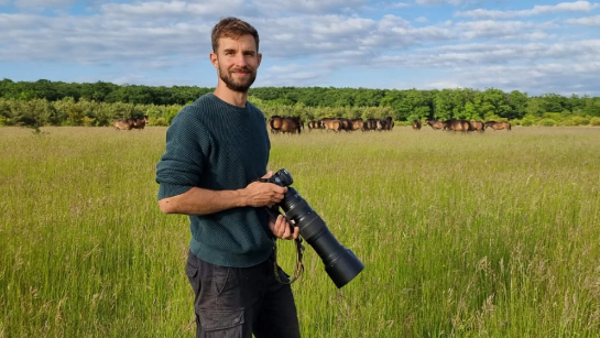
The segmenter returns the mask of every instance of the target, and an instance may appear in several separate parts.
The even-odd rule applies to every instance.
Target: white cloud
[[[365,44],[372,46],[376,45],[381,48],[390,49],[403,49],[412,45],[455,39],[459,36],[450,29],[446,27],[439,27],[434,25],[415,28],[408,21],[396,16],[390,15],[386,15],[379,22],[377,31],[372,34],[366,39]]]
[[[442,88],[444,89],[448,88],[452,89],[461,88],[466,88],[463,86],[458,82],[454,79],[443,79],[445,80],[440,80],[429,82],[424,82],[420,87],[420,88],[427,89],[438,89]]]
[[[18,8],[22,10],[31,11],[40,11],[45,9],[54,8],[60,8],[64,7],[69,6],[77,2],[77,0],[18,0],[14,1],[14,5]],[[5,3],[9,3],[11,1],[5,1]]]
[[[388,6],[391,8],[395,8],[397,9],[402,8],[406,8],[410,7],[410,4],[402,2],[392,2],[391,4],[390,2]]]
[[[144,83],[146,79],[145,76],[138,74],[125,74],[112,78],[111,82],[121,85],[126,84],[131,84]]]
[[[498,21],[486,20],[484,21],[462,22],[455,24],[455,27],[462,36],[467,39],[487,38],[498,37],[504,37],[508,36],[517,38],[522,34],[532,29],[538,29],[543,25],[534,23],[517,21]]]
[[[514,90],[526,92],[530,95],[538,95],[546,93],[555,93],[568,96],[574,93],[579,95],[597,93],[597,81],[594,75],[600,71],[600,64],[591,64],[574,66],[568,63],[544,62],[538,64],[516,65],[485,65],[471,64],[438,72],[435,77],[422,76],[408,82],[395,84],[397,87],[404,88],[441,89],[446,88],[454,89],[459,88],[474,88],[482,90],[486,88],[497,88],[508,92]]]
[[[447,4],[455,6],[484,2],[486,0],[415,0],[416,5],[421,5],[430,6]],[[503,0],[499,0],[497,1],[501,1]]]
[[[386,15],[380,20],[379,25],[379,29],[382,30],[386,30],[391,29],[395,27],[402,27],[406,28],[410,27],[410,22],[399,17],[392,15]]]
[[[367,4],[369,0],[301,0],[297,1],[281,0],[253,0],[253,4],[261,10],[261,12],[267,15],[275,13],[288,12],[292,12],[298,14],[316,14],[339,13],[358,8],[362,5]]]
[[[495,43],[484,43],[426,48],[407,55],[385,55],[377,58],[373,61],[380,67],[391,67],[395,64],[413,68],[447,68],[451,69],[470,66],[475,67],[494,65],[500,64],[517,66],[518,65],[536,65],[546,63],[550,60],[573,67],[577,65],[600,65],[600,40],[587,40],[576,42],[547,44],[539,43],[499,45]]]
[[[329,69],[325,69],[320,65],[312,65],[308,67],[305,65],[295,64],[291,64],[261,68],[260,72],[260,76],[257,77],[256,86],[304,86],[309,85],[314,81],[322,78],[331,72]]]
[[[346,18],[338,16],[326,16],[313,21],[312,30],[316,34],[323,36],[348,35],[357,34],[361,34],[361,32],[369,31],[375,26],[375,22],[371,19],[353,18]]]
[[[536,65],[519,65],[497,66],[473,69],[471,68],[462,68],[458,70],[462,73],[463,82],[474,88],[501,87],[508,90],[517,89],[525,91],[529,88],[535,90],[535,93],[556,93],[566,95],[576,92],[584,93],[595,92],[597,86],[595,74],[600,73],[600,64],[573,65],[569,63],[554,63],[550,62]]]
[[[598,4],[593,4],[587,1],[577,1],[575,2],[566,2],[560,3],[554,6],[542,6],[538,5],[534,6],[532,12],[535,14],[545,14],[559,12],[588,12],[593,9],[598,7]]]
[[[587,17],[583,18],[565,20],[568,24],[586,26],[600,26],[600,15],[598,16]]]
[[[593,4],[587,1],[578,1],[574,2],[564,2],[553,6],[547,5],[536,5],[532,9],[516,11],[504,11],[480,9],[469,11],[456,13],[455,16],[462,17],[468,17],[476,19],[505,19],[519,17],[526,17],[545,14],[569,12],[589,12],[593,9],[598,7],[598,4]]]
[[[558,19],[540,23],[521,15],[523,21],[467,20],[450,21],[424,11],[414,14],[417,9],[392,11],[397,15],[376,15],[377,8],[364,9],[365,0],[299,1],[295,2],[258,0],[254,2],[236,0],[226,9],[219,0],[120,2],[102,3],[91,0],[87,15],[56,14],[52,16],[22,14],[0,14],[0,61],[32,63],[39,61],[84,65],[102,65],[113,72],[103,73],[103,80],[121,83],[185,82],[181,66],[196,66],[199,59],[204,64],[210,49],[210,31],[220,17],[232,15],[244,18],[258,29],[261,37],[261,52],[265,55],[256,85],[264,86],[332,84],[331,79],[348,70],[360,69],[363,74],[374,68],[381,75],[383,70],[396,80],[406,70],[441,73],[456,70],[451,76],[436,78],[418,77],[421,82],[409,85],[415,87],[433,85],[454,87],[511,85],[523,88],[530,84],[550,89],[542,80],[560,82],[559,73],[564,72],[566,86],[586,88],[592,82],[590,72],[595,71],[600,63],[600,40],[577,41],[556,30]],[[549,6],[536,6],[527,11],[555,13],[568,10],[582,11],[594,6],[585,1]],[[573,25],[600,26],[600,16],[560,21]],[[466,4],[466,1],[421,0],[421,4]],[[533,78],[518,82],[520,74],[502,74],[502,71],[517,72]],[[68,0],[50,0],[56,6],[69,4]],[[371,79],[371,83],[392,83],[389,79]],[[155,69],[168,70],[160,75],[150,75]],[[389,1],[377,3],[379,7],[389,8]],[[128,70],[120,73],[115,68]]]
[[[169,15],[186,13],[190,6],[187,2],[179,1],[166,2],[152,1],[154,2],[132,3],[134,4],[122,3],[109,3],[101,6],[103,12],[110,14],[135,15],[149,15],[147,16],[164,15],[169,16]],[[209,2],[209,4],[203,6],[208,9],[211,7]]]
[[[445,4],[447,3],[453,5],[459,5],[466,1],[460,0],[416,0],[415,2],[419,5],[436,5]]]
[[[12,15],[0,14],[0,30],[7,33],[0,35],[0,42],[10,48],[0,48],[0,60],[58,61],[59,60],[84,64],[101,64],[107,62],[123,62],[139,60],[152,60],[165,55],[186,55],[195,54],[203,49],[207,55],[210,49],[209,26],[180,23],[160,27],[151,22],[145,24],[116,20],[107,20],[99,16],[86,17],[48,17],[18,14]],[[198,41],[198,36],[206,37],[204,45]]]
[[[227,0],[228,5],[225,9],[221,0],[191,1],[176,1],[156,1],[125,3],[109,3],[100,5],[100,9],[105,15],[110,16],[126,17],[130,20],[137,17],[143,17],[147,18],[151,17],[168,18],[190,18],[209,17],[216,22],[220,16],[234,16],[243,14],[248,12],[248,4],[243,0]]]
[[[197,22],[192,19],[178,21],[153,19],[161,10],[170,16],[183,8],[181,3],[173,3],[164,8],[153,1],[137,7],[119,6],[103,6],[104,12],[88,17],[52,17],[0,14],[0,30],[9,32],[0,37],[0,42],[9,47],[0,51],[0,60],[49,60],[56,59],[85,64],[103,63],[112,58],[124,63],[130,60],[153,60],[171,54],[195,57],[210,53],[210,32],[215,22]],[[384,53],[445,42],[485,38],[505,39],[512,37],[542,38],[546,36],[539,28],[540,24],[513,22],[482,21],[458,23],[448,22],[420,27],[413,27],[410,22],[398,16],[386,15],[378,21],[356,16],[330,15],[308,15],[273,19],[265,18],[250,20],[261,33],[261,51],[269,58],[291,59],[309,57],[316,59],[334,57],[337,63],[344,64],[361,62],[368,56],[375,57]],[[120,16],[126,13],[139,17],[135,20],[122,20]],[[48,31],[43,35],[36,32],[41,29]]]

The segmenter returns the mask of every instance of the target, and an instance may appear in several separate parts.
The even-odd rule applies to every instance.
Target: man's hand
[[[287,187],[282,187],[272,183],[265,183],[257,181],[251,183],[241,191],[245,197],[247,206],[256,207],[261,207],[266,206],[270,207],[282,201],[287,190]],[[270,171],[261,178],[268,178],[272,176],[274,172]]]
[[[291,225],[283,215],[279,215],[275,221],[269,219],[269,227],[274,235],[278,238],[286,240],[298,238],[299,234],[299,228]]]

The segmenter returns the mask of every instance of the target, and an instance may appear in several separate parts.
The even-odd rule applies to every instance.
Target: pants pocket
[[[200,283],[200,279],[198,275],[199,268],[198,265],[196,265],[191,256],[190,257],[186,265],[185,271],[191,286],[193,290],[195,295],[197,295],[199,291]]]
[[[244,310],[220,310],[200,309],[197,314],[203,334],[200,336],[207,338],[242,338],[244,319]]]

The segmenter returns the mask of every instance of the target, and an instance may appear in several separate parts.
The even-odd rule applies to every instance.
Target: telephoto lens
[[[268,181],[289,188],[279,206],[285,213],[288,218],[299,228],[301,235],[306,241],[316,252],[324,263],[326,272],[337,287],[341,288],[357,276],[364,268],[363,264],[350,249],[344,247],[332,234],[324,221],[310,206],[294,188],[289,186],[294,183],[291,174],[285,169],[279,169]]]

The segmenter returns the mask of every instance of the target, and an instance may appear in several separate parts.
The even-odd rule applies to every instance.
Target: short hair
[[[253,26],[246,22],[240,19],[233,17],[228,17],[220,20],[214,27],[211,35],[213,52],[217,53],[218,47],[218,43],[220,38],[224,37],[236,39],[244,35],[250,35],[254,37],[256,44],[256,48],[258,52],[259,46],[259,36],[257,30]]]

